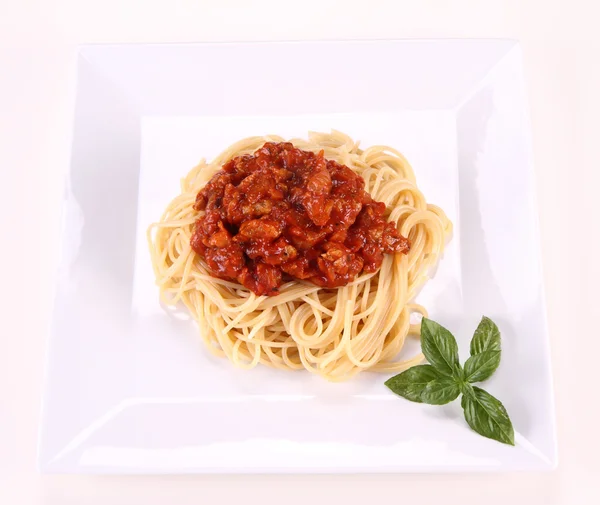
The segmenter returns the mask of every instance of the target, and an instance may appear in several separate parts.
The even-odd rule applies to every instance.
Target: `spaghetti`
[[[426,314],[424,307],[409,302],[427,279],[429,271],[439,259],[452,226],[441,209],[426,202],[416,185],[412,169],[400,152],[385,146],[375,146],[363,150],[349,137],[334,130],[331,134],[310,133],[308,141],[296,139],[290,141],[296,148],[315,153],[323,152],[325,158],[350,168],[364,179],[366,190],[373,199],[387,205],[386,219],[395,223],[400,234],[409,239],[411,246],[407,254],[386,254],[378,271],[362,274],[343,287],[325,289],[308,281],[296,280],[284,282],[273,296],[257,295],[250,289],[230,280],[214,277],[203,259],[190,246],[196,221],[201,214],[194,207],[198,193],[225,164],[234,157],[251,154],[268,142],[284,142],[278,136],[252,137],[237,142],[209,163],[202,160],[181,182],[181,194],[170,203],[159,222],[148,228],[148,241],[157,284],[163,301],[170,305],[183,302],[199,325],[201,335],[210,350],[218,356],[226,356],[236,367],[251,368],[260,363],[282,369],[305,369],[333,381],[346,380],[363,370],[386,372],[400,371],[422,361],[421,354],[403,362],[396,359],[408,335],[419,335],[419,325],[410,323],[411,313]]]

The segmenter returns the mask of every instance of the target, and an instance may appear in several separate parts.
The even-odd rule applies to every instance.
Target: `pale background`
[[[598,503],[600,464],[598,429],[600,330],[594,319],[598,314],[600,271],[599,204],[600,172],[600,13],[593,0],[509,0],[309,1],[131,0],[0,0],[0,263],[0,504],[74,504],[301,503],[372,503],[383,502],[503,504],[513,502],[548,505]],[[69,67],[77,42],[134,42],[388,38],[408,37],[508,37],[522,40],[531,109],[544,268],[558,412],[559,468],[543,474],[456,475],[111,477],[39,476],[35,464],[46,333],[57,254],[58,212],[67,160],[71,75]]]

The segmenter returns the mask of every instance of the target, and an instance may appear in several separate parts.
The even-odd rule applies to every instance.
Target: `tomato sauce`
[[[196,221],[190,245],[206,262],[214,276],[237,281],[258,295],[276,295],[282,282],[293,278],[306,280],[325,288],[333,288],[346,285],[362,272],[375,272],[381,265],[385,253],[407,253],[410,247],[408,239],[400,235],[395,224],[384,219],[385,205],[372,199],[364,188],[364,180],[349,168],[334,161],[325,159],[322,151],[317,154],[296,148],[290,143],[266,143],[253,154],[235,157],[225,164],[222,168],[197,195],[194,209],[206,212]]]

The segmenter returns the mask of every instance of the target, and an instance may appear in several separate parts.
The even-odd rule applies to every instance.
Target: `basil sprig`
[[[499,366],[501,355],[500,331],[492,320],[484,316],[476,329],[470,345],[470,356],[462,368],[459,361],[457,341],[451,332],[434,321],[423,317],[421,325],[421,344],[423,353],[430,364],[414,366],[387,380],[384,384],[395,393],[414,402],[436,405],[442,405],[454,401],[462,393],[461,403],[466,421],[472,429],[481,435],[514,446],[514,430],[507,412],[502,403],[484,390],[471,384],[489,379]]]

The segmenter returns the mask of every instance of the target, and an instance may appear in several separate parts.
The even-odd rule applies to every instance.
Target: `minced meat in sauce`
[[[361,272],[374,272],[380,267],[385,253],[407,253],[410,247],[408,239],[400,235],[394,223],[385,221],[385,203],[374,201],[364,188],[364,180],[348,167],[324,158],[322,151],[317,154],[296,148],[289,142],[275,143],[268,142],[251,155],[238,156],[228,161],[198,194],[194,208],[205,213],[196,222],[190,245],[203,258],[214,275],[221,278],[235,280],[258,295],[276,295],[281,283],[292,278],[307,280],[326,289],[347,285]]]

